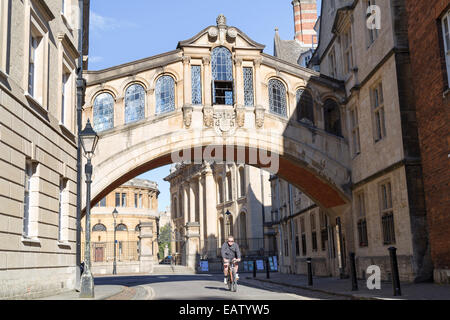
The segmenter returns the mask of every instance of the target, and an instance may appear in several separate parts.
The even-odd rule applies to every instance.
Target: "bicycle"
[[[236,272],[235,267],[235,260],[233,259],[228,265],[228,277],[227,275],[228,289],[232,292],[236,292],[237,290]]]

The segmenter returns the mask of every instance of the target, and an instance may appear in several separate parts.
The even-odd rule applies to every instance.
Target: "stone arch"
[[[128,88],[129,87],[134,84],[139,84],[142,86],[143,86],[146,91],[149,90],[150,86],[150,84],[145,78],[138,76],[132,76],[134,77],[130,77],[124,80],[121,85],[119,91],[122,95],[123,96],[125,96],[125,93]]]
[[[102,93],[108,93],[112,95],[116,103],[120,95],[118,91],[113,87],[109,85],[99,85],[93,88],[91,93],[85,101],[89,101],[89,103],[88,107],[93,107],[94,102],[97,96],[101,94]]]

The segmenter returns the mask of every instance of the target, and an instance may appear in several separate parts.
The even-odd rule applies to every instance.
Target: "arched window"
[[[93,232],[106,232],[107,230],[106,226],[102,224],[96,224],[92,229]]]
[[[127,226],[123,224],[119,224],[118,226],[117,224],[116,231],[128,231]]]
[[[178,216],[177,198],[175,197],[174,196],[172,205],[173,211],[172,216],[174,217],[172,218],[177,218]]]
[[[167,113],[175,110],[175,86],[174,79],[170,76],[165,75],[159,78],[156,83],[156,90],[155,88],[156,96],[156,115]]]
[[[239,169],[240,187],[240,197],[244,197],[246,194],[246,186],[245,175],[245,171],[244,167],[242,167]]]
[[[338,136],[342,136],[340,111],[338,105],[333,99],[329,99],[325,101],[324,108],[324,115],[325,131],[331,134]]]
[[[246,243],[245,243],[247,239],[247,230],[246,217],[246,213],[244,212],[242,212],[239,217],[239,237],[240,245],[244,247]]]
[[[125,124],[133,123],[142,119],[145,117],[145,89],[141,85],[137,84],[132,84],[134,85],[129,86],[125,94]]]
[[[232,53],[226,48],[224,47],[217,47],[212,50],[211,59],[212,74],[213,86],[213,104],[218,105],[234,105],[233,75]]]
[[[286,117],[287,115],[286,91],[284,84],[280,80],[274,79],[269,80],[269,94],[270,112]]]
[[[230,201],[233,199],[232,184],[232,180],[231,173],[228,173],[226,177],[227,183],[227,200]]]
[[[308,90],[304,90],[302,89],[297,91],[296,95],[297,107],[297,117],[298,121],[303,122],[305,122],[311,125],[314,125],[314,106],[313,99],[311,94]]]
[[[101,132],[113,128],[114,124],[114,99],[112,95],[108,93],[100,93],[95,99],[93,108],[94,128],[95,132]]]
[[[223,183],[222,178],[218,178],[217,182],[218,188],[218,201],[219,201],[218,203],[220,204],[224,202],[223,199]]]

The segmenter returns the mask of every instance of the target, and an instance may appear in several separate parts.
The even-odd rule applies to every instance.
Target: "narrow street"
[[[343,299],[338,297],[306,290],[289,288],[279,285],[255,283],[244,279],[240,282],[236,293],[230,292],[223,283],[223,277],[217,274],[211,275],[191,275],[178,274],[174,275],[132,276],[104,277],[98,277],[94,280],[96,285],[122,285],[136,290],[136,294],[133,300],[330,300]],[[242,279],[247,276],[241,275]]]

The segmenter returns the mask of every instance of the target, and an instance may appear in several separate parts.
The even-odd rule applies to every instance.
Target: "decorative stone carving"
[[[218,36],[218,29],[215,27],[210,27],[208,31],[208,35],[211,41],[214,41]]]
[[[183,56],[182,59],[184,65],[190,64],[191,58],[190,56]]]
[[[259,106],[255,108],[256,124],[257,128],[261,128],[264,126],[265,116],[265,111],[266,111],[264,107]]]
[[[213,113],[213,109],[211,106],[207,106],[203,108],[204,120],[204,125],[209,128],[211,128],[212,127],[214,123]]]
[[[237,106],[236,111],[236,122],[238,127],[244,127],[245,123],[245,107],[241,106]]]
[[[222,14],[220,14],[216,20],[218,28],[219,27],[226,27],[227,23],[226,17]]]
[[[257,69],[258,68],[261,66],[262,62],[262,58],[258,58],[254,60],[254,65]]]
[[[236,39],[238,33],[236,29],[234,28],[228,28],[227,32],[227,36],[232,39],[234,39],[232,40]]]
[[[185,105],[183,108],[184,123],[186,127],[186,128],[190,128],[190,127],[192,123],[193,107],[189,105]]]
[[[202,58],[202,62],[204,66],[210,65],[211,63],[211,58],[210,56],[206,56]]]
[[[240,68],[242,66],[243,60],[242,58],[234,58],[234,62],[236,66]]]
[[[225,109],[221,110],[215,110],[214,113],[214,127],[217,133],[222,136],[228,136],[234,134],[236,129],[236,114],[234,110],[232,109]]]

